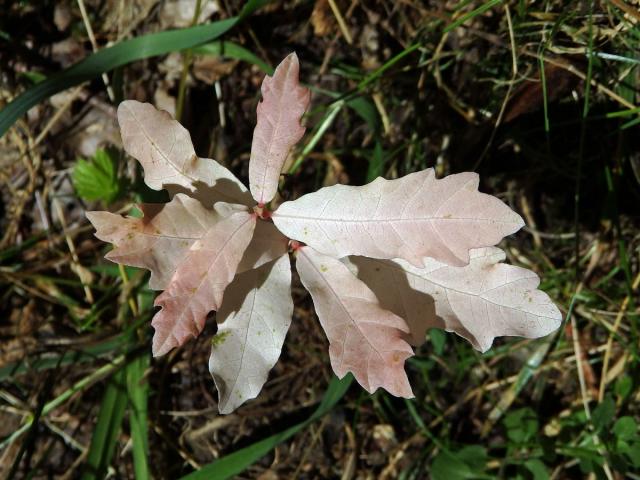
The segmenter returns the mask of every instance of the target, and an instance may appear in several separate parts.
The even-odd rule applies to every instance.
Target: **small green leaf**
[[[434,480],[455,480],[478,479],[487,477],[484,473],[488,459],[487,451],[484,447],[476,445],[462,447],[458,452],[444,451],[440,452],[435,458],[431,467],[431,478]]]
[[[43,81],[47,78],[46,75],[42,74],[42,73],[34,71],[27,71],[25,72],[20,72],[19,75],[24,77],[29,80],[32,84],[37,84]]]
[[[117,161],[114,154],[106,150],[98,149],[94,157],[88,160],[82,159],[78,159],[72,174],[72,180],[75,188],[79,196],[84,200],[91,201],[102,200],[108,204],[117,199],[122,192],[123,188],[123,182],[117,177]]]
[[[433,346],[434,350],[437,355],[442,355],[444,351],[445,343],[446,345],[447,336],[444,330],[434,328],[429,330],[429,337]]]
[[[636,442],[631,444],[628,449],[625,453],[631,461],[634,467],[640,468],[640,442]]]
[[[524,464],[525,468],[533,475],[533,480],[549,480],[549,474],[546,467],[542,461],[538,459],[528,459]]]
[[[617,379],[614,389],[616,395],[622,399],[626,398],[631,392],[633,387],[633,382],[630,376],[624,375]]]
[[[457,452],[457,457],[471,467],[474,471],[484,471],[488,458],[489,460],[486,448],[478,445],[464,446],[460,451]]]
[[[436,456],[431,467],[431,478],[434,480],[461,480],[475,478],[475,476],[470,466],[455,456],[451,453],[443,451]]]
[[[592,420],[595,430],[599,431],[611,423],[614,417],[616,408],[615,403],[611,396],[607,395],[603,400],[596,408],[593,412]]]
[[[507,429],[507,435],[510,440],[519,443],[524,443],[534,437],[538,431],[538,421],[535,412],[529,408],[523,408],[511,412],[505,416],[504,424]]]
[[[628,440],[634,437],[638,430],[638,426],[634,418],[629,416],[623,416],[618,419],[615,423],[613,427],[613,432],[617,439],[622,440]]]
[[[369,182],[375,180],[378,176],[383,176],[385,163],[385,153],[382,147],[380,140],[378,139],[375,144],[374,148],[371,155],[369,157],[369,161],[367,173],[367,181]]]

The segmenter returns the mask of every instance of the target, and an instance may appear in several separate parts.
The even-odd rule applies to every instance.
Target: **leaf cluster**
[[[125,149],[143,165],[146,185],[155,190],[166,189],[173,199],[167,204],[140,204],[143,218],[123,217],[106,212],[87,212],[98,237],[116,246],[106,257],[117,263],[150,269],[150,288],[163,291],[154,302],[162,309],[154,316],[153,354],[163,355],[201,333],[209,313],[217,310],[218,333],[213,340],[209,368],[218,389],[220,413],[229,413],[245,401],[257,396],[278,358],[293,315],[290,253],[303,286],[310,292],[319,320],[328,338],[331,366],[340,379],[350,372],[370,394],[382,387],[396,396],[411,398],[413,394],[404,368],[405,360],[413,355],[413,347],[424,342],[426,329],[440,328],[458,333],[484,352],[498,335],[544,336],[559,326],[561,314],[546,294],[536,288],[540,281],[535,273],[502,263],[505,254],[493,245],[523,226],[523,220],[499,199],[478,191],[478,175],[464,172],[438,180],[430,169],[393,180],[378,178],[363,187],[335,185],[280,204],[277,195],[279,179],[287,158],[306,130],[299,122],[310,104],[310,91],[299,83],[298,57],[292,53],[263,81],[249,164],[249,190],[224,166],[196,155],[188,132],[167,113],[135,101],[124,101],[117,112]]]

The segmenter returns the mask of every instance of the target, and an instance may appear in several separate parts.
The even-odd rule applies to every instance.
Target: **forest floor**
[[[636,0],[570,1],[403,1],[331,0],[271,2],[248,15],[214,41],[187,51],[177,39],[116,49],[125,40],[238,16],[244,4],[237,1],[132,0],[0,1],[0,388],[0,475],[6,478],[179,478],[201,469],[202,478],[238,478],[447,479],[640,479],[640,307],[640,2]],[[559,331],[542,339],[501,338],[483,355],[457,335],[434,329],[406,366],[416,399],[405,400],[333,380],[325,338],[306,290],[294,282],[294,317],[281,358],[260,395],[227,417],[217,414],[217,395],[207,364],[216,322],[210,321],[201,336],[164,357],[151,359],[153,297],[145,270],[119,268],[102,257],[111,247],[95,238],[84,212],[98,209],[126,214],[136,202],[167,199],[144,187],[137,164],[123,152],[114,109],[122,98],[147,101],[178,116],[192,135],[197,154],[218,160],[245,181],[261,80],[291,50],[300,57],[302,81],[313,90],[307,132],[295,154],[299,166],[286,179],[282,195],[291,199],[336,182],[360,186],[380,175],[390,179],[433,166],[438,176],[467,171],[480,173],[480,190],[498,196],[524,217],[527,226],[501,243],[509,263],[534,270],[565,319]],[[90,56],[79,71],[66,69]],[[313,415],[330,383],[333,389]]]

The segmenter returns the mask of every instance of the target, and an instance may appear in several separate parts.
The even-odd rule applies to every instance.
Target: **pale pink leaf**
[[[408,328],[404,320],[391,312],[382,308],[374,294],[365,284],[354,276],[345,265],[338,260],[320,253],[309,247],[302,247],[297,250],[297,262],[296,267],[303,285],[311,294],[318,317],[330,343],[329,353],[332,367],[337,376],[341,379],[349,370],[357,380],[370,394],[380,387],[397,396],[409,398],[413,396],[404,368],[404,361],[414,354],[406,339]]]
[[[241,261],[238,267],[238,273],[259,267],[278,258],[287,253],[289,240],[271,222],[258,219],[251,242],[247,248]]]
[[[427,330],[431,328],[445,328],[444,322],[436,314],[436,307],[433,297],[414,288],[407,277],[407,273],[391,260],[372,259],[367,257],[354,256],[341,259],[349,269],[371,289],[380,303],[381,307],[392,312],[405,320],[410,330],[409,340],[412,345],[418,346],[425,342]]]
[[[142,204],[138,206],[143,213],[143,218],[126,217],[108,212],[99,211],[87,212],[87,217],[96,229],[95,236],[106,242],[112,243],[115,247],[104,257],[116,263],[149,269],[152,273],[149,282],[150,289],[161,290],[166,288],[176,268],[193,244],[199,239],[217,222],[222,218],[218,212],[207,209],[198,201],[183,194],[176,194],[170,203],[162,204]]]
[[[244,402],[257,396],[267,379],[268,374],[279,358],[285,337],[289,328],[293,311],[293,304],[291,296],[291,271],[288,253],[275,261],[237,275],[233,282],[227,288],[222,305],[217,314],[218,331],[212,342],[212,350],[209,362],[209,368],[219,393],[218,411],[223,414],[230,413]]]
[[[212,159],[199,158],[196,154],[188,131],[168,113],[157,109],[151,104],[128,100],[121,103],[118,108],[118,116],[123,144],[126,151],[140,162],[144,169],[144,180],[149,187],[156,190],[167,189],[171,196],[181,191],[199,200],[207,206],[211,206],[218,201],[237,203],[249,206],[254,204],[245,186],[227,169]]]
[[[153,356],[163,355],[173,348],[181,345],[190,337],[196,337],[202,329],[208,313],[220,307],[226,287],[232,281],[244,252],[250,242],[256,223],[256,215],[245,211],[238,211],[218,222],[200,239],[193,244],[176,269],[167,288],[155,299],[155,305],[163,308],[153,317],[152,325],[155,329],[153,340]]]
[[[478,177],[475,173],[462,173],[436,179],[433,168],[408,175],[396,180],[377,179],[364,186],[333,185],[303,196],[297,200],[283,203],[272,216],[274,223],[287,236],[305,243],[325,254],[340,258],[351,254],[383,259],[402,258],[417,266],[423,266],[423,257],[432,257],[451,265],[462,266],[469,262],[469,249],[495,245],[506,235],[513,233],[523,226],[522,218],[497,198],[477,191]]]
[[[384,298],[390,291],[403,289],[407,301],[403,303],[407,315],[419,319],[419,312],[413,310],[412,299],[417,303],[421,296],[428,295],[435,303],[435,313],[445,329],[455,332],[470,341],[477,350],[485,351],[490,348],[496,336],[516,336],[535,338],[547,335],[558,328],[562,319],[561,313],[545,292],[538,290],[539,278],[535,273],[523,268],[502,263],[505,258],[504,252],[497,247],[471,250],[469,265],[462,267],[452,267],[432,259],[425,259],[425,268],[417,268],[402,260],[385,261],[359,257],[350,259],[358,268],[358,276],[368,284],[376,294]],[[432,315],[426,315],[423,320],[427,326],[434,326]],[[416,325],[416,320],[412,320],[412,326]]]
[[[257,108],[257,122],[253,136],[249,168],[249,184],[254,199],[260,204],[266,204],[272,199],[277,191],[279,177],[284,163],[290,150],[303,136],[305,129],[299,122],[310,102],[310,91],[299,84],[299,65],[297,55],[293,53],[284,59],[276,69],[273,77],[265,76],[262,85],[262,99]]]

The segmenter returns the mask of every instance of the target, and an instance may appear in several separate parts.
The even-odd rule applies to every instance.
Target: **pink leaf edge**
[[[299,84],[299,62],[296,54],[292,53],[284,59],[276,69],[273,77],[265,76],[262,85],[262,99],[257,108],[257,122],[253,135],[249,168],[249,185],[254,198],[261,205],[268,203],[276,195],[281,170],[291,149],[303,136],[305,129],[300,123],[300,119],[308,107],[310,100],[310,91]]]
[[[404,320],[391,312],[382,308],[374,294],[365,284],[354,276],[345,265],[338,260],[320,253],[309,247],[298,248],[296,267],[303,285],[311,294],[318,317],[330,343],[329,351],[332,368],[340,379],[348,372],[352,372],[357,381],[370,393],[381,387],[397,397],[413,398],[413,394],[404,367],[405,360],[414,354],[406,339],[409,330]]]

